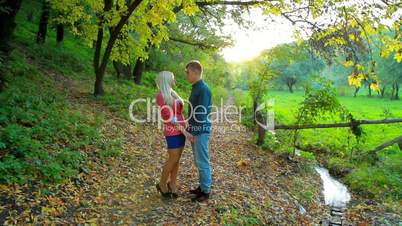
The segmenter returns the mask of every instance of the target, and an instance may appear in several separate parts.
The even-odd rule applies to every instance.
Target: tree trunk
[[[94,69],[96,77],[95,83],[94,86],[94,95],[96,96],[100,96],[104,95],[103,82],[103,77],[106,67],[102,68],[100,66],[101,52],[104,33],[104,29],[103,28],[105,20],[104,16],[102,14],[99,19],[98,26],[97,38],[95,43],[94,62]],[[108,0],[104,0],[104,7],[103,12],[105,13],[111,10],[112,6],[112,1]]]
[[[146,61],[141,58],[138,58],[135,65],[133,73],[134,78],[134,82],[137,84],[141,84],[143,69],[144,71],[145,62]]]
[[[119,78],[121,74],[127,79],[131,79],[132,75],[131,65],[125,65],[122,63],[117,61],[113,61],[113,65],[115,70],[116,70],[117,76]]]
[[[48,1],[44,0],[43,3],[42,8],[42,12],[39,24],[39,28],[37,34],[36,42],[39,44],[41,44],[45,43],[46,36],[50,10],[50,6]]]
[[[399,84],[397,83],[395,83],[395,93],[394,98],[395,100],[399,100]]]
[[[97,71],[96,76],[95,84],[94,89],[94,95],[97,96],[103,96],[105,92],[104,93],[103,82],[103,77],[101,75],[102,72]]]
[[[253,101],[253,122],[255,126],[256,124],[256,119],[257,121],[256,112],[258,105],[258,98],[254,98]]]
[[[113,61],[113,66],[116,72],[117,78],[120,78],[120,73],[121,75],[120,69],[118,65],[118,62],[117,61]]]
[[[98,70],[100,58],[101,51],[103,39],[103,23],[102,25],[101,22],[97,25],[99,26],[97,34],[97,39],[94,45],[95,49],[94,56],[94,67],[95,73]]]
[[[111,33],[107,44],[100,64],[100,59],[101,45],[97,44],[97,48],[95,52],[95,59],[94,65],[97,69],[96,70],[96,81],[94,87],[94,95],[97,96],[104,95],[103,85],[99,85],[99,83],[103,83],[103,79],[107,64],[108,63],[113,46],[117,39],[119,34],[131,15],[138,6],[143,0],[134,0],[129,6],[127,11],[125,15],[123,15],[118,23],[114,28],[112,33]],[[111,8],[111,4],[107,5],[112,1],[108,0],[105,0],[105,4],[104,13],[106,8],[110,6],[109,11]],[[101,29],[102,27],[102,39],[103,37],[103,25],[98,27]],[[99,32],[98,37],[99,39]],[[99,21],[102,22],[102,20]]]
[[[380,89],[380,93],[381,97],[384,97],[386,88],[386,86],[384,86]]]
[[[290,93],[293,93],[293,85],[291,83],[287,83],[288,88]]]
[[[293,93],[294,92],[293,87],[296,84],[297,80],[295,76],[288,76],[284,78],[284,81],[287,86],[290,93]]]
[[[372,91],[370,87],[371,83],[368,83],[368,97],[372,97]]]
[[[7,12],[0,11],[0,56],[4,58],[0,60],[2,60],[4,64],[8,57],[12,49],[12,47],[10,43],[16,26],[15,19],[16,15],[20,8],[22,0],[7,0],[5,1],[0,1],[0,7],[8,8]],[[5,83],[4,73],[2,72],[0,67],[0,93],[4,89]]]
[[[57,45],[61,45],[62,41],[63,43],[64,35],[64,25],[62,24],[58,24],[57,27],[57,35],[56,39]]]
[[[355,87],[354,96],[355,97],[356,97],[358,92],[359,92],[360,88],[361,87]]]
[[[7,0],[5,1],[0,1],[0,7],[3,7],[8,9],[10,9],[6,11],[8,12],[0,11],[0,49],[3,53],[8,54],[12,49],[10,45],[10,43],[14,30],[16,26],[15,19],[15,17],[17,13],[20,8],[22,0]]]

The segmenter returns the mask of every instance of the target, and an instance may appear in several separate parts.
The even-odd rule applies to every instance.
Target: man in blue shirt
[[[211,129],[210,115],[212,106],[211,96],[211,92],[207,84],[202,79],[203,68],[200,62],[193,60],[187,64],[186,69],[187,79],[192,85],[192,91],[189,100],[190,104],[189,109],[189,124],[188,131],[195,137],[192,143],[192,147],[194,156],[194,160],[199,172],[199,187],[193,190],[189,192],[196,195],[191,200],[201,202],[208,199],[211,191],[212,179],[211,170],[212,172],[209,156],[208,146]]]

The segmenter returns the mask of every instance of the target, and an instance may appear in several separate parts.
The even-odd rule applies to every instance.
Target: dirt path
[[[306,177],[298,172],[298,167],[287,162],[283,159],[261,150],[250,142],[252,132],[238,124],[223,122],[215,123],[210,144],[210,153],[213,170],[213,187],[211,199],[204,203],[192,203],[186,191],[197,186],[198,177],[190,146],[186,145],[181,161],[179,192],[179,199],[172,201],[163,201],[154,186],[159,179],[161,169],[166,157],[165,141],[161,131],[152,124],[135,124],[119,117],[93,98],[86,87],[82,87],[76,82],[53,73],[49,73],[57,82],[61,89],[68,90],[68,98],[74,107],[90,114],[101,111],[105,114],[105,123],[102,130],[106,137],[123,137],[123,153],[117,157],[110,157],[105,160],[95,159],[89,163],[89,171],[79,174],[74,182],[56,188],[60,192],[43,198],[46,205],[36,212],[38,222],[68,223],[109,225],[114,224],[147,225],[205,225],[229,223],[238,224],[303,225],[316,224],[327,211],[321,204],[315,193],[305,206],[307,213],[301,215],[299,203],[294,195],[300,187],[305,186],[299,182],[310,184],[319,193],[319,177]],[[37,196],[34,202],[41,202]]]
[[[112,136],[119,131],[125,138],[123,144],[123,154],[115,159],[109,159],[107,169],[103,172],[98,172],[94,175],[95,184],[82,194],[91,197],[95,191],[97,196],[86,205],[91,208],[79,208],[76,212],[79,219],[97,219],[96,222],[103,224],[113,223],[145,224],[196,224],[200,225],[229,222],[237,223],[304,224],[315,221],[309,214],[301,215],[298,203],[293,196],[286,192],[283,185],[278,183],[277,178],[284,174],[286,170],[278,160],[250,143],[250,132],[241,125],[224,122],[215,123],[211,138],[210,153],[213,170],[213,185],[212,198],[206,203],[192,203],[186,191],[197,186],[198,177],[196,168],[193,163],[193,155],[189,144],[187,144],[181,160],[179,192],[179,198],[174,201],[162,201],[154,186],[159,179],[161,169],[166,157],[165,141],[160,130],[151,124],[136,125],[113,115],[103,105],[97,104],[96,108],[106,112],[107,122],[104,126],[104,130]],[[318,214],[319,209],[312,210],[312,214]],[[242,217],[243,221],[239,222],[238,218]],[[78,96],[83,96],[80,91]]]

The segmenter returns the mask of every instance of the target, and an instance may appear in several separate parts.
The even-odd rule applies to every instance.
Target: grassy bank
[[[2,105],[0,109],[0,149],[1,153],[0,168],[0,182],[7,183],[23,183],[36,180],[48,183],[58,183],[74,175],[83,165],[90,152],[96,149],[102,136],[98,129],[103,119],[101,114],[95,115],[89,115],[84,113],[78,108],[69,103],[65,93],[57,89],[53,80],[42,74],[38,68],[28,63],[26,58],[17,50],[13,55],[7,71],[8,88],[0,94],[0,101]]]
[[[348,128],[311,129],[301,130],[299,139],[300,145],[308,148],[313,147],[320,150],[321,155],[321,160],[334,172],[342,172],[346,175],[343,179],[354,191],[369,197],[376,197],[380,199],[385,199],[400,200],[402,196],[402,181],[400,176],[402,173],[402,155],[397,145],[394,145],[381,151],[377,154],[378,160],[373,160],[367,157],[366,152],[387,141],[401,135],[402,128],[402,124],[389,124],[383,125],[379,125],[362,125],[363,133],[362,137],[357,141]],[[355,97],[349,96],[338,96],[339,102],[351,112],[356,119],[367,119],[402,118],[402,100],[390,100],[387,98],[360,96]],[[273,99],[275,101],[274,108],[275,118],[284,124],[294,124],[296,112],[304,98],[304,93],[300,92],[291,93],[283,91],[270,91],[265,95],[265,100]],[[277,137],[281,143],[279,146],[273,141],[273,137],[269,135],[265,138],[265,147],[279,151],[291,151],[291,142],[292,132],[284,131],[278,131]],[[243,91],[236,91],[235,95],[238,104],[244,105],[250,108],[251,98],[247,92]],[[318,123],[324,123],[337,122],[342,121],[337,117],[331,117],[326,119],[321,119]]]

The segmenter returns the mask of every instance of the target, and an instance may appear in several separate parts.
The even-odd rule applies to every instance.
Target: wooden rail
[[[395,118],[393,119],[372,120],[356,120],[349,122],[334,123],[326,124],[314,124],[294,125],[289,125],[279,124],[275,125],[274,129],[294,130],[299,129],[303,129],[324,128],[329,128],[346,127],[350,127],[359,125],[364,124],[385,124],[398,123],[402,123],[402,118]]]

